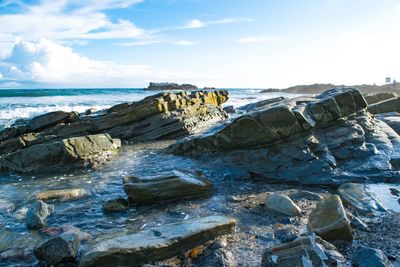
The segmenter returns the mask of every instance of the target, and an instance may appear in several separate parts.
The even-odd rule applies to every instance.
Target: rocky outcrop
[[[43,173],[54,172],[63,170],[68,171],[90,167],[95,168],[116,156],[121,144],[119,139],[112,139],[108,134],[100,134],[98,135],[91,135],[83,137],[75,137],[47,143],[34,145],[5,155],[0,158],[0,170],[7,171],[11,171],[23,173],[30,173],[39,172]]]
[[[195,175],[185,172],[175,170],[170,173],[161,175],[154,177],[139,178],[137,177],[126,177],[124,180],[124,190],[128,196],[130,202],[138,204],[147,204],[172,201],[181,199],[190,198],[205,197],[211,195],[213,190],[213,186],[206,178],[199,175]]]
[[[228,117],[221,105],[229,99],[227,91],[206,92],[200,91],[189,93],[185,92],[175,93],[162,93],[147,97],[140,101],[136,102],[118,104],[106,110],[85,116],[74,112],[68,112],[58,111],[44,114],[6,129],[0,132],[0,170],[22,172],[40,172],[44,170],[57,171],[73,169],[77,167],[98,165],[115,153],[115,148],[120,146],[119,141],[110,137],[134,142],[174,138],[192,133],[198,132],[211,125]],[[106,136],[108,141],[103,142],[104,138],[100,136]],[[44,161],[48,161],[49,166],[45,166]]]
[[[158,83],[150,82],[149,85],[145,90],[197,90],[198,88],[196,85],[188,84],[167,83]],[[212,88],[204,88],[204,90],[208,90]]]
[[[347,218],[344,208],[340,199],[336,194],[332,196],[322,200],[318,203],[316,207],[311,213],[309,217],[309,221],[307,225],[307,229],[311,232],[315,233],[322,238],[328,240],[352,240],[353,238],[349,220]]]
[[[368,186],[364,184],[348,183],[341,185],[338,189],[338,193],[344,204],[355,209],[358,212],[364,215],[369,213],[384,212],[387,210],[383,203],[375,193],[368,189]]]
[[[267,249],[263,255],[261,267],[273,267],[312,266],[344,266],[346,259],[337,251],[336,247],[316,236],[308,236],[299,238],[291,242]]]
[[[211,216],[209,217],[197,218],[189,220],[184,223],[178,223],[156,227],[149,230],[145,230],[134,233],[120,233],[116,235],[104,236],[91,245],[83,255],[79,266],[139,266],[142,264],[149,263],[169,258],[196,247],[212,239],[222,235],[233,233],[235,229],[235,221],[229,218],[220,216]]]
[[[390,98],[373,104],[368,106],[368,111],[373,114],[387,113],[390,112],[400,112],[400,98],[398,97],[393,97],[395,98]]]
[[[302,98],[289,100],[253,110],[237,118],[216,132],[201,136],[192,137],[181,141],[169,148],[169,152],[182,155],[191,155],[212,165],[216,160],[221,165],[236,171],[241,175],[247,173],[254,177],[259,177],[271,182],[289,182],[311,184],[338,185],[345,182],[390,181],[397,180],[400,155],[400,136],[383,122],[378,120],[366,111],[367,104],[361,93],[357,89],[347,88],[330,90],[314,98]]]

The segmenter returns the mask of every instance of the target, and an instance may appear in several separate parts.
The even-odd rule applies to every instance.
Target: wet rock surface
[[[341,185],[338,189],[338,193],[340,197],[344,204],[350,206],[360,213],[364,214],[378,212],[385,212],[387,209],[377,195],[368,189],[367,185],[363,184],[348,183]]]
[[[43,201],[50,200],[58,200],[62,201],[73,200],[83,198],[89,195],[89,193],[84,189],[60,189],[56,190],[51,190],[43,192],[41,192],[36,195],[36,199],[43,200]]]
[[[289,216],[297,216],[301,215],[301,210],[288,196],[277,194],[272,194],[274,195],[270,196],[266,199],[265,206],[269,209],[276,212]]]
[[[39,199],[37,202],[36,200],[28,210],[26,216],[26,225],[28,229],[38,229],[42,228],[45,224],[46,223],[46,219],[54,210],[54,206],[50,205],[48,205]]]
[[[129,198],[130,202],[140,204],[146,204],[171,201],[180,199],[202,197],[210,196],[212,194],[213,188],[212,184],[204,177],[200,175],[194,175],[188,172],[183,172],[175,170],[170,173],[161,175],[154,177],[141,178],[135,177],[125,177],[124,190]]]
[[[352,262],[353,266],[362,267],[388,267],[393,266],[391,262],[389,261],[387,257],[381,250],[368,247],[362,247],[357,249],[354,253],[352,258]]]
[[[167,225],[131,234],[126,233],[113,237],[108,237],[103,241],[91,246],[84,254],[81,259],[80,266],[106,266],[110,265],[117,266],[139,266],[142,264],[168,258],[177,254],[193,248],[221,235],[233,233],[235,228],[235,221],[229,218],[220,216],[212,216],[201,218],[193,219],[183,224],[175,224]]]

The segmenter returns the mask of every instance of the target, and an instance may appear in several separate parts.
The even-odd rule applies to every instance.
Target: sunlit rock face
[[[237,118],[216,132],[205,136],[198,136],[184,140],[169,148],[170,152],[183,155],[191,155],[212,162],[216,161],[226,167],[230,166],[241,175],[246,174],[273,182],[291,182],[307,184],[316,184],[335,185],[350,181],[364,182],[369,181],[389,181],[396,180],[399,174],[400,142],[400,137],[392,128],[366,111],[367,104],[363,96],[357,89],[351,88],[330,89],[314,98],[299,98],[257,108]]]

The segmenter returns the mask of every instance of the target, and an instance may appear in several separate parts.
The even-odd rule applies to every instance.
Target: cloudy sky
[[[297,84],[324,83],[347,84],[373,83],[382,84],[386,76],[400,79],[400,0],[311,0],[305,1],[287,0],[63,0],[0,0],[0,88],[91,87],[144,87],[151,81],[189,82],[201,86],[261,88],[285,87]]]

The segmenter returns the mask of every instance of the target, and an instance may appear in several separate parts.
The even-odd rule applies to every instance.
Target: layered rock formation
[[[0,169],[4,171],[29,172],[37,172],[59,170],[78,168],[97,165],[115,154],[116,149],[120,146],[118,140],[112,138],[118,138],[131,141],[143,141],[172,138],[196,132],[214,123],[226,119],[227,115],[222,109],[221,104],[227,101],[228,97],[227,91],[204,92],[200,91],[191,93],[183,92],[175,94],[171,93],[156,94],[140,101],[115,105],[107,110],[90,115],[80,115],[74,112],[67,112],[59,111],[41,115],[32,119],[5,129],[0,132]]]
[[[298,98],[259,107],[237,118],[217,132],[204,136],[198,136],[184,140],[169,148],[170,152],[183,155],[192,155],[210,162],[210,164],[218,158],[218,164],[239,171],[241,176],[246,172],[254,177],[261,177],[271,182],[292,182],[308,184],[320,184],[333,185],[340,184],[346,181],[392,181],[397,179],[400,155],[400,136],[383,122],[376,119],[366,111],[367,104],[363,96],[357,89],[351,88],[331,89],[315,98]]]

